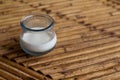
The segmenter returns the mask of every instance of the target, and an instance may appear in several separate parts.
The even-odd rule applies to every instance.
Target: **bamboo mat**
[[[120,80],[120,1],[118,0],[0,0],[0,80]],[[58,38],[57,44],[54,50],[45,55],[41,56],[32,56],[24,54],[24,52],[20,49],[19,44],[19,36],[21,32],[21,29],[19,23],[22,17],[32,12],[43,13],[44,13],[48,14],[54,18],[55,22],[55,26],[54,28],[57,34],[57,38]]]

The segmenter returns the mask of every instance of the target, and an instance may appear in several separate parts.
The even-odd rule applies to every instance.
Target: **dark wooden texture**
[[[120,80],[120,1],[118,0],[0,0],[0,80],[50,80],[48,79],[55,80]],[[19,44],[19,36],[22,30],[21,29],[19,23],[22,17],[26,15],[29,15],[31,13],[44,13],[50,15],[55,21],[55,25],[54,30],[56,31],[58,40],[57,39],[57,44],[54,50],[45,55],[41,56],[32,56],[24,54],[24,52],[20,49]]]

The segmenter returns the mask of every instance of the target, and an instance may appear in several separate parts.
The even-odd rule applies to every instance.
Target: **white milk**
[[[54,37],[52,33],[51,35],[50,32],[42,31],[40,32],[30,32],[24,33],[21,41],[25,48],[33,52],[44,52],[48,51],[54,47],[56,43],[56,34]]]

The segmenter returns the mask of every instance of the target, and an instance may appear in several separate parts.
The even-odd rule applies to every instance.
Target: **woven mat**
[[[120,80],[120,1],[118,0],[0,0],[0,80],[56,80]],[[57,38],[58,38],[57,44],[54,50],[45,55],[41,56],[31,56],[26,54],[20,49],[19,44],[19,36],[22,30],[21,29],[19,23],[22,17],[32,12],[45,13],[46,13],[53,17],[55,21],[55,26],[54,28],[57,34]]]

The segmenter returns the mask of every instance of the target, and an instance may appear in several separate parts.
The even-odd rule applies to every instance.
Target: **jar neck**
[[[54,22],[51,23],[48,27],[44,28],[40,27],[41,28],[38,27],[28,28],[22,23],[24,22],[20,22],[21,27],[23,30],[24,31],[31,31],[36,32],[43,31],[52,30],[54,26]]]
[[[50,16],[46,15],[31,15],[24,17],[21,21],[20,23],[21,27],[23,30],[24,31],[31,31],[35,32],[42,31],[49,30],[53,29],[54,23],[54,21]]]

